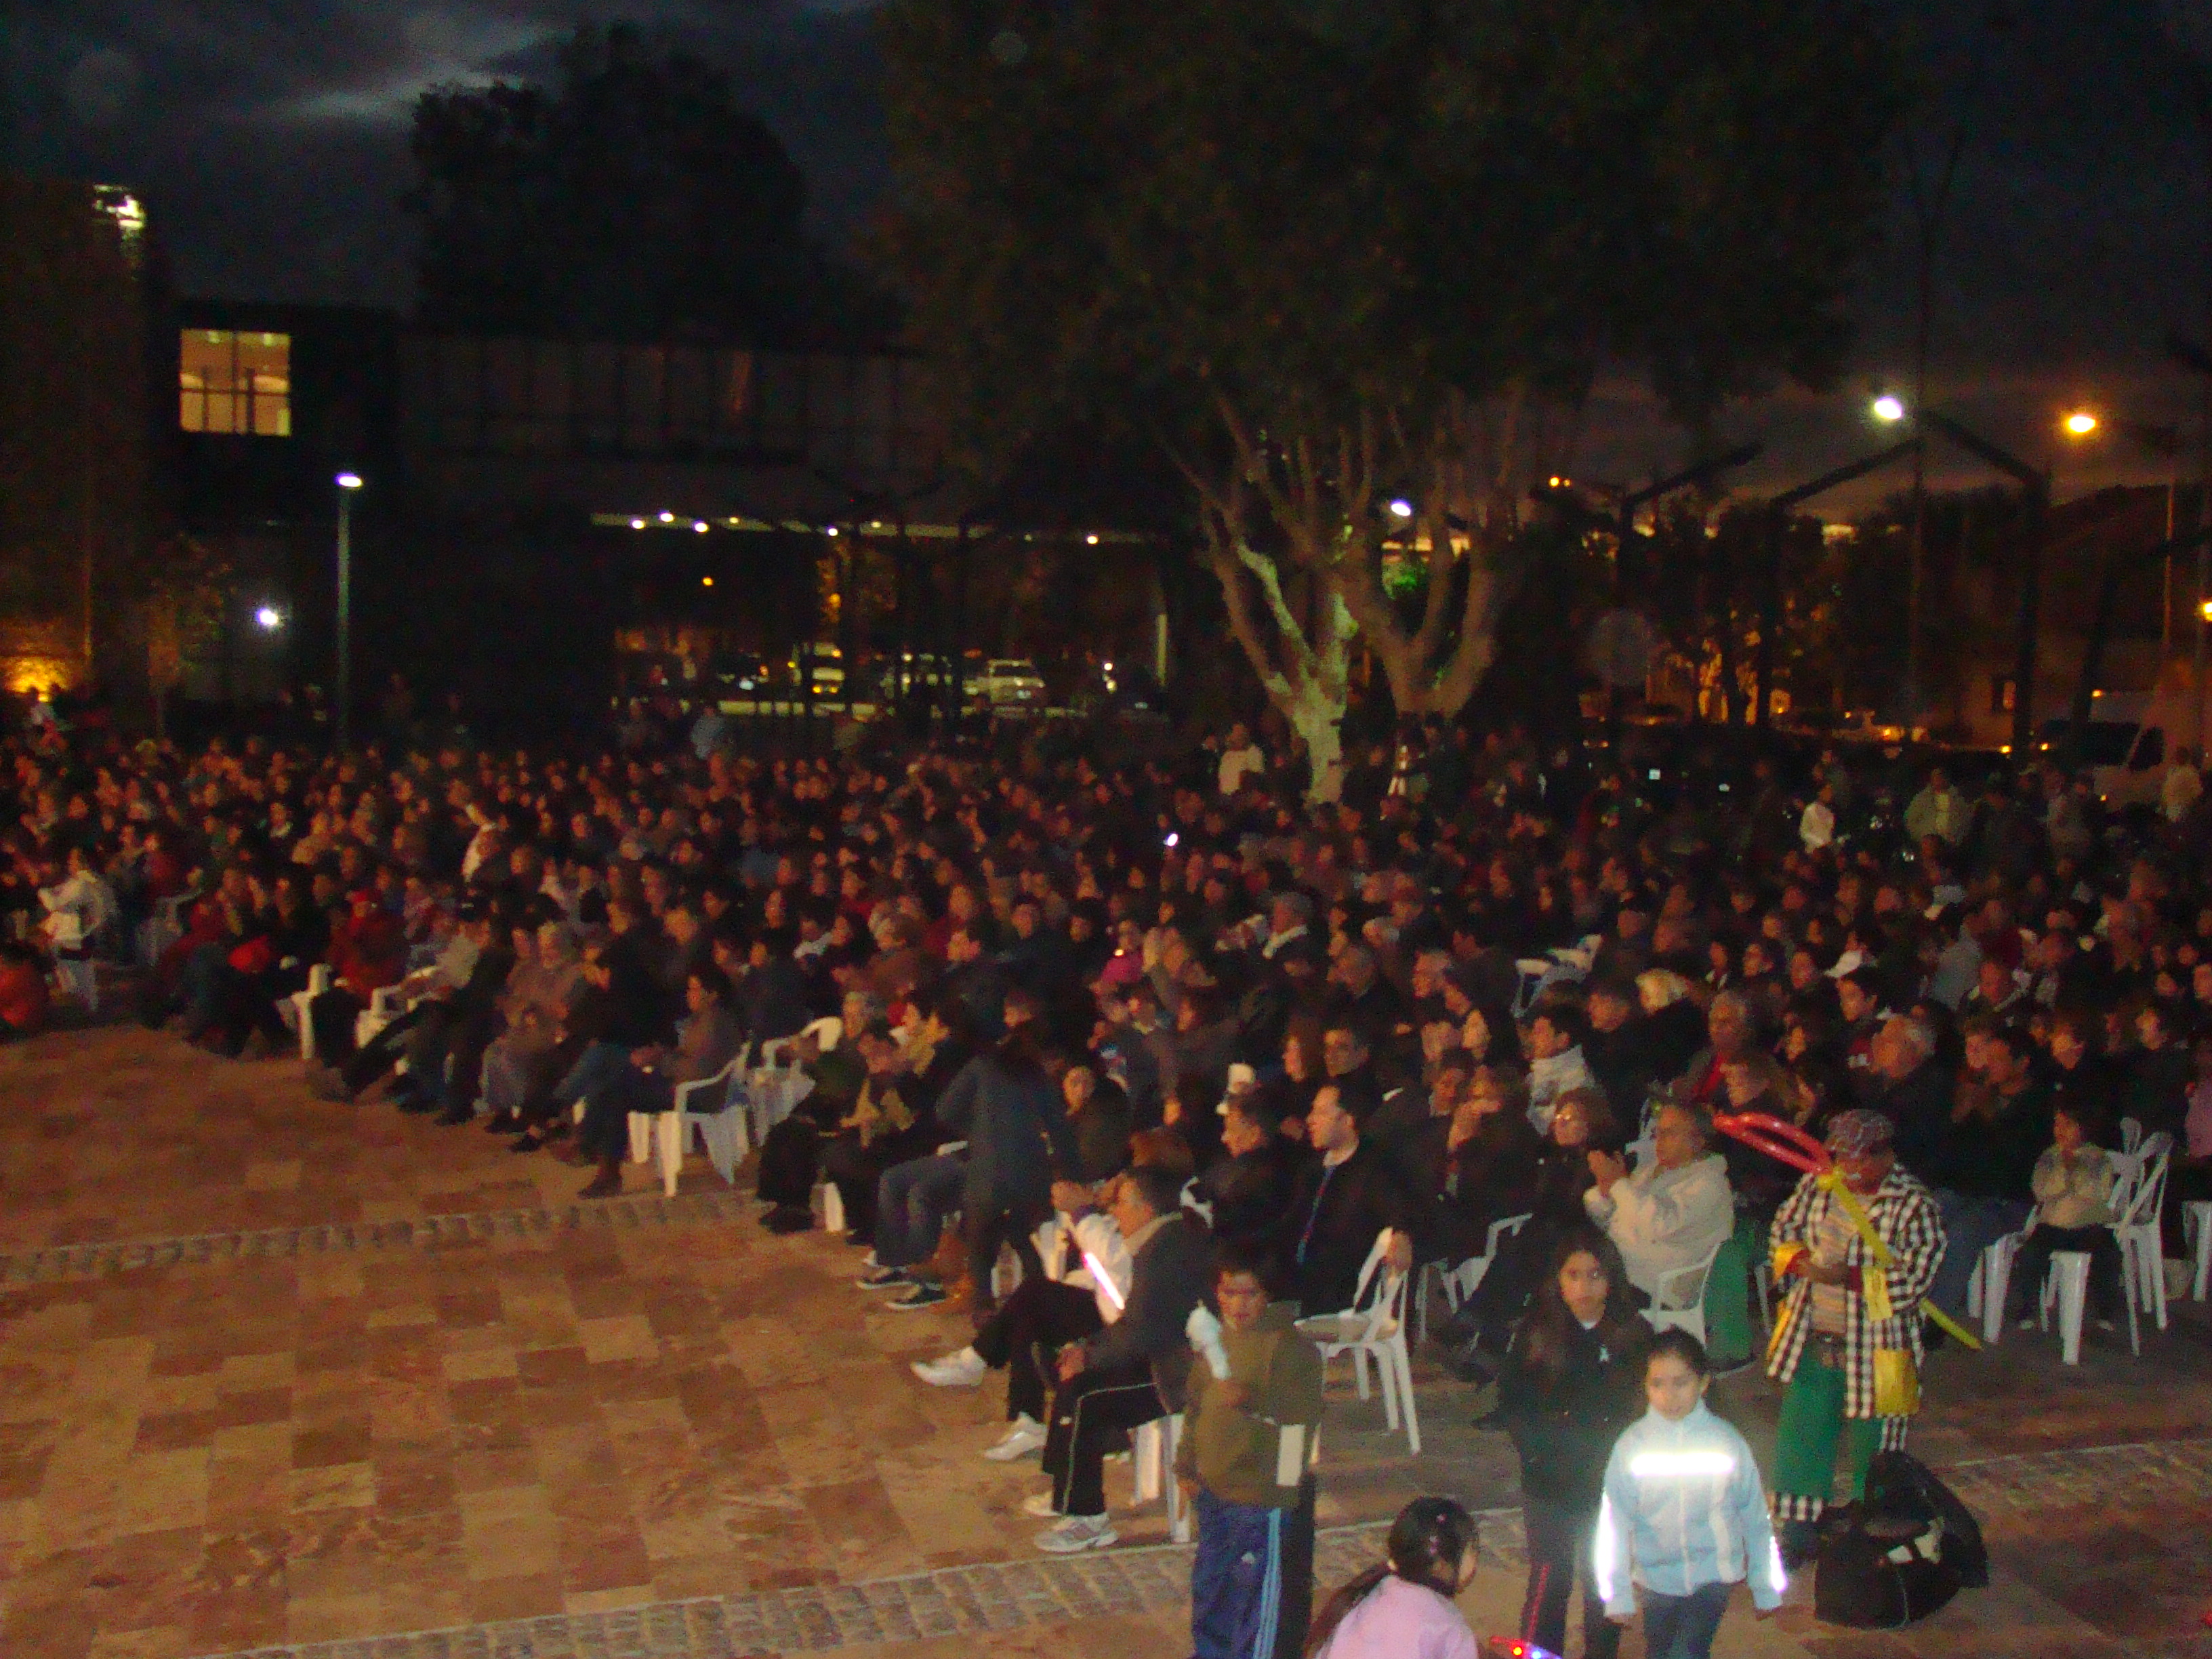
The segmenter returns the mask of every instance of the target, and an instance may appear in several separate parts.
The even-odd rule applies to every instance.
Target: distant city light
[[[1388,503],[1388,509],[1391,515],[1402,520],[1412,519],[1414,510],[1410,501],[1403,499],[1395,499]]]
[[[1905,407],[1901,399],[1893,395],[1885,394],[1875,398],[1872,404],[1872,412],[1875,417],[1886,422],[1893,422],[1902,420],[1906,413]]]
[[[708,532],[709,526],[705,520],[696,521],[693,526],[695,532],[703,534]]]
[[[363,487],[363,481],[358,474],[349,471],[337,474],[335,481],[337,487],[346,490],[358,490]]]
[[[646,520],[641,518],[636,518],[630,520],[630,527],[634,530],[643,530],[646,526]]]
[[[832,526],[825,528],[825,535],[830,538],[835,538],[840,534],[837,527]]]
[[[2070,413],[2064,417],[2063,423],[2064,428],[2069,434],[2078,437],[2089,435],[2098,430],[2100,421],[2095,414],[2084,410]]]
[[[262,605],[254,613],[254,621],[264,631],[274,631],[281,627],[283,620],[282,613],[273,606]]]
[[[711,575],[705,575],[701,578],[702,586],[711,587],[714,585],[714,579]]]
[[[1085,536],[1085,544],[1093,546],[1099,544],[1100,538],[1097,533],[1090,533]]]
[[[675,516],[672,511],[664,510],[658,514],[659,521],[664,524],[674,523]]]

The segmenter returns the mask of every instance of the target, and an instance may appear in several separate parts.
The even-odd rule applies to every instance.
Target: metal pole
[[[2012,737],[2014,755],[2022,757],[2033,752],[2035,678],[2038,665],[2040,597],[2044,545],[2049,519],[2050,488],[2047,477],[2041,484],[2030,487],[2027,492],[2029,519],[2019,610],[2014,703]]]
[[[350,514],[351,489],[341,486],[339,492],[336,550],[337,568],[335,727],[337,753],[344,754],[349,743],[350,676],[349,612],[350,605]]]

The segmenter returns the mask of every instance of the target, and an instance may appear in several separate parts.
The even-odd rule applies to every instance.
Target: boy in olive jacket
[[[1216,1270],[1220,1332],[1216,1340],[1201,1313],[1193,1316],[1193,1341],[1200,1358],[1192,1368],[1176,1462],[1176,1476],[1194,1511],[1198,1531],[1192,1589],[1192,1631],[1196,1659],[1291,1659],[1301,1651],[1312,1601],[1313,1483],[1307,1471],[1322,1406],[1322,1364],[1318,1348],[1294,1327],[1295,1305],[1271,1303],[1255,1265],[1229,1254]]]

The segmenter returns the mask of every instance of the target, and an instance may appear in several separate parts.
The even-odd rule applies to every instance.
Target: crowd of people
[[[1942,1338],[1922,1304],[1960,1320],[1984,1248],[2028,1226],[2012,1290],[2027,1317],[2054,1250],[2093,1254],[2092,1316],[2108,1329],[2124,1295],[2110,1224],[2123,1122],[2167,1169],[2165,1255],[2183,1258],[2182,1205],[2212,1194],[2212,804],[2177,781],[2166,813],[2114,822],[2055,765],[1991,775],[1977,793],[1875,754],[1649,768],[1435,725],[1358,761],[1326,805],[1244,727],[1125,768],[1034,742],[763,760],[710,747],[562,755],[449,746],[337,757],[251,742],[191,752],[46,727],[8,750],[19,814],[0,888],[11,963],[97,963],[145,945],[140,1012],[219,1055],[292,1053],[287,1010],[309,1024],[317,1095],[368,1098],[589,1169],[588,1198],[621,1193],[632,1112],[661,1112],[785,1043],[809,1086],[762,1149],[755,1176],[769,1230],[807,1232],[834,1191],[862,1288],[903,1310],[957,1304],[974,1339],[917,1370],[928,1383],[974,1387],[1004,1370],[1006,1431],[983,1455],[1042,1460],[1040,1546],[1064,1553],[1114,1543],[1100,1468],[1138,1427],[1176,1413],[1201,1533],[1200,1653],[1247,1652],[1264,1624],[1297,1651],[1307,1624],[1319,1362],[1292,1319],[1352,1309],[1364,1285],[1486,1258],[1473,1295],[1431,1334],[1522,1452],[1529,1510],[1529,1638],[1558,1651],[1578,1574],[1589,1653],[1607,1654],[1627,1537],[1607,1471],[1648,1387],[1693,1419],[1705,1372],[1753,1362],[1761,1275],[1774,1276],[1768,1370],[1785,1391],[1773,1502],[1783,1559],[1808,1559],[1840,1471],[1854,1495],[1877,1448],[1901,1446],[1910,1415],[1887,1372]],[[1826,1144],[1852,1200],[1715,1128],[1743,1114],[1771,1115]],[[1714,1582],[1766,1579],[1757,1550],[1701,1581],[1653,1577],[1647,1598],[1701,1652]],[[1707,1343],[1650,1345],[1652,1312],[1698,1308]],[[0,977],[0,1025],[26,1033],[43,1017]],[[1263,1604],[1229,1560],[1277,1561]],[[1023,1268],[1010,1294],[994,1291],[1005,1252]]]

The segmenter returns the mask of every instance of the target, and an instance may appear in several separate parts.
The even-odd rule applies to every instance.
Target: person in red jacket
[[[11,943],[0,946],[0,1041],[33,1036],[43,1029],[49,1012],[49,991],[44,972],[36,953],[27,946]]]
[[[312,1000],[308,1014],[314,1025],[316,1055],[329,1063],[350,1055],[355,1050],[354,1033],[357,1015],[368,1006],[375,991],[398,983],[404,974],[408,947],[401,921],[380,907],[374,889],[364,886],[349,895],[349,911],[332,929],[328,957],[334,982],[331,989]]]

